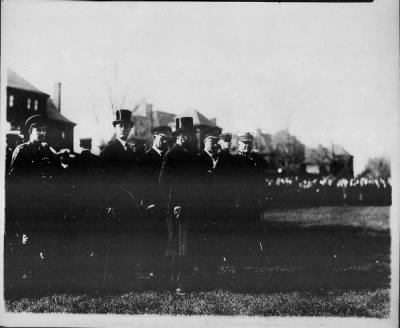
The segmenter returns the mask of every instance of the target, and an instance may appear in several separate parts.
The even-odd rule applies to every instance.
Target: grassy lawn
[[[75,296],[62,294],[38,299],[24,299],[17,301],[6,301],[8,311],[19,312],[31,312],[42,313],[53,312],[76,313],[104,313],[127,314],[161,314],[184,315],[231,315],[254,316],[347,316],[384,318],[389,316],[389,290],[383,289],[372,291],[333,291],[323,294],[319,294],[308,292],[272,293],[249,294],[218,290],[206,292],[190,292],[184,297],[178,297],[170,292],[159,292],[147,291],[114,296],[94,297],[85,295]]]
[[[164,286],[168,275],[156,274],[159,284],[154,289],[143,283],[114,295],[107,293],[94,294],[57,292],[52,295],[33,298],[22,297],[6,301],[7,310],[13,312],[39,312],[145,314],[216,315],[271,316],[349,316],[383,318],[389,317],[390,251],[389,207],[322,207],[320,208],[281,209],[267,210],[264,214],[264,230],[256,235],[240,231],[230,245],[229,260],[234,264],[235,272],[225,272],[202,274],[189,271],[190,283],[187,287],[188,293],[185,297],[177,297]],[[143,268],[144,273],[165,269],[167,261],[165,257],[153,261],[152,267]]]
[[[358,207],[341,206],[337,207],[326,207],[304,208],[286,210],[282,209],[267,210],[264,214],[264,222],[270,224],[290,224],[291,227],[322,227],[327,228],[331,227],[354,228],[379,232],[388,232],[390,227],[390,207]]]

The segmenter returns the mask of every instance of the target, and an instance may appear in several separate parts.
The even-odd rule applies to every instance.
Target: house
[[[338,177],[350,178],[353,177],[353,156],[346,151],[342,146],[333,143],[330,148],[320,145],[315,148],[306,147],[305,152],[305,158],[303,164],[303,170],[305,174],[312,175],[319,175],[323,176],[328,175],[332,175]]]
[[[73,149],[73,129],[76,124],[61,114],[60,109],[60,102],[56,105],[49,95],[40,90],[9,68],[7,71],[7,86],[6,90],[7,96],[7,103],[6,118],[10,125],[12,130],[18,130],[27,137],[29,131],[25,131],[25,121],[29,117],[36,114],[41,114],[47,117],[49,122],[47,137],[48,142],[57,150],[64,148],[68,148]],[[57,93],[55,98],[60,100],[61,85],[58,83]]]
[[[222,129],[216,125],[216,119],[214,118],[209,119],[197,110],[193,109],[184,112],[183,114],[179,115],[162,111],[154,111],[152,105],[147,103],[141,103],[134,108],[132,112],[132,117],[134,124],[132,131],[129,137],[129,141],[144,141],[149,147],[152,141],[151,128],[159,126],[169,126],[173,130],[175,130],[175,121],[177,117],[188,116],[192,117],[195,130],[196,130],[197,143],[198,149],[202,149],[203,145],[202,141],[205,133],[211,128],[215,129],[216,133],[221,133]]]

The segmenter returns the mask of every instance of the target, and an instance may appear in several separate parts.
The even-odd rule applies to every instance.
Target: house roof
[[[24,79],[10,68],[8,68],[7,71],[7,87],[11,87],[13,88],[20,89],[33,92],[38,93],[49,96],[49,95],[43,92],[33,85]]]
[[[47,101],[46,111],[48,119],[68,124],[75,125],[77,124],[68,119],[60,113],[52,100],[53,99],[48,98]]]
[[[333,144],[332,147],[332,152],[334,156],[353,156],[350,153],[345,150],[342,146],[335,144]]]
[[[217,127],[217,125],[211,120],[206,117],[198,111],[194,109],[190,109],[186,111],[180,116],[188,116],[193,117],[193,122],[194,126],[204,126]]]

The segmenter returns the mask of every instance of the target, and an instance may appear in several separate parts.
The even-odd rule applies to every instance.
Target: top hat
[[[232,139],[232,134],[230,133],[222,133],[219,135],[219,139],[222,140],[230,142]]]
[[[253,135],[248,132],[242,132],[237,135],[238,141],[247,142],[252,142],[253,140]]]
[[[171,137],[170,136],[172,132],[172,129],[168,126],[158,126],[160,127],[156,127],[152,129],[151,128],[151,132],[153,136],[159,135],[167,137]]]
[[[46,126],[48,125],[48,121],[46,117],[40,114],[36,114],[28,118],[25,123],[25,128],[28,129],[32,127]]]
[[[194,133],[195,131],[193,124],[193,118],[191,117],[180,117],[176,118],[176,130],[173,132],[173,136],[177,136],[181,133]]]
[[[133,126],[133,123],[131,119],[132,112],[128,110],[124,109],[119,109],[121,110],[117,110],[115,114],[116,116],[116,120],[113,121],[113,125],[114,127],[119,123],[127,123]]]

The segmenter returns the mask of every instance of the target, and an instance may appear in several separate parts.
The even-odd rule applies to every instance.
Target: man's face
[[[33,127],[31,128],[30,139],[31,142],[44,142],[46,138],[47,128],[48,127],[43,126],[41,127]]]
[[[163,152],[168,150],[168,140],[169,138],[165,135],[155,135],[154,138],[153,145],[159,150]]]
[[[222,151],[230,151],[231,146],[231,142],[226,140],[221,140],[223,139],[219,140],[219,145]]]
[[[239,141],[238,144],[238,151],[242,153],[247,154],[251,152],[252,148],[252,143],[248,141],[244,142],[245,141]]]
[[[216,139],[214,138],[208,138],[205,140],[205,144],[204,149],[208,152],[212,154],[216,154],[218,150],[218,143]]]
[[[129,123],[118,123],[115,125],[116,137],[121,139],[123,140],[127,140],[128,137],[132,127]]]
[[[183,146],[184,148],[189,149],[192,147],[192,136],[188,133],[181,133],[177,138],[177,143]]]

